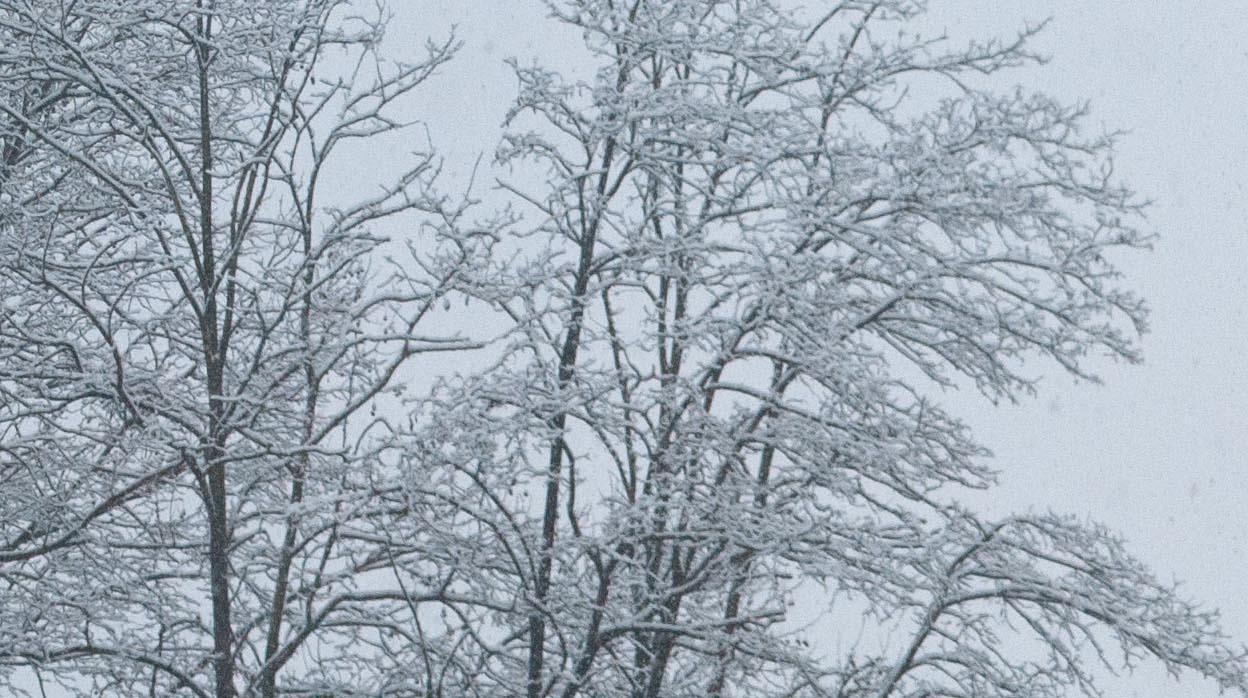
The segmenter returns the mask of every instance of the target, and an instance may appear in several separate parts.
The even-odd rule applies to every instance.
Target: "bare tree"
[[[959,500],[994,483],[984,449],[934,400],[942,386],[972,386],[997,401],[1035,389],[1024,360],[1046,360],[1088,380],[1090,353],[1133,360],[1146,309],[1119,281],[1107,254],[1146,245],[1137,199],[1112,177],[1113,138],[1083,134],[1086,111],[1019,88],[1001,92],[996,74],[1037,59],[1021,36],[960,46],[907,32],[923,2],[847,0],[803,12],[770,0],[549,0],[552,18],[579,31],[594,78],[578,82],[544,66],[515,65],[520,89],[498,157],[514,212],[486,225],[468,221],[469,201],[436,194],[437,157],[423,144],[395,179],[361,201],[344,194],[343,148],[427,143],[409,124],[415,90],[455,52],[454,41],[432,45],[417,63],[386,63],[378,53],[385,16],[345,0],[0,0],[0,678],[4,691],[87,696],[630,696],[1044,697],[1096,692],[1097,673],[1148,658],[1244,692],[1248,663],[1209,614],[1155,579],[1107,529],[1051,513],[987,520]],[[418,353],[473,351],[449,373],[418,373]]]
[[[1227,688],[1246,688],[1244,651],[1228,645],[1215,620],[1151,576],[1107,530],[1053,514],[988,521],[959,504],[960,493],[993,484],[984,451],[932,398],[941,386],[971,385],[995,401],[1034,390],[1022,360],[1039,356],[1087,379],[1090,353],[1134,360],[1146,309],[1120,286],[1107,254],[1144,245],[1138,201],[1112,178],[1113,137],[1084,134],[1085,111],[1023,89],[997,91],[996,73],[1037,60],[1027,47],[1035,27],[1014,38],[959,45],[906,32],[924,4],[902,0],[821,4],[813,15],[770,0],[551,0],[552,16],[582,33],[595,78],[580,83],[545,67],[517,65],[520,93],[499,158],[518,169],[500,184],[527,213],[528,261],[511,266],[512,291],[482,282],[481,296],[515,319],[517,329],[495,368],[442,389],[407,452],[413,470],[440,475],[409,486],[408,501],[423,502],[446,566],[466,565],[464,591],[513,610],[459,620],[461,662],[480,665],[469,694],[545,696],[1062,696],[1072,689],[1094,694],[1097,668],[1153,658],[1173,672],[1191,668]],[[846,653],[825,644],[866,626],[865,638]],[[820,614],[803,619],[792,610],[814,594]]]
[[[87,0],[71,2],[0,1],[0,482],[0,662],[23,670],[0,673],[0,691],[19,691],[24,679],[80,696],[403,695],[418,643],[383,652],[378,635],[409,634],[416,598],[439,596],[439,587],[401,590],[367,580],[403,554],[377,545],[383,515],[371,495],[395,475],[384,456],[391,434],[384,407],[402,393],[403,368],[418,354],[473,346],[453,332],[422,332],[465,261],[479,254],[489,239],[457,231],[464,206],[434,193],[437,159],[402,117],[414,89],[453,54],[454,42],[434,44],[412,63],[390,63],[377,54],[386,15],[339,0]],[[342,195],[341,150],[375,139],[414,152],[396,178],[359,201]]]

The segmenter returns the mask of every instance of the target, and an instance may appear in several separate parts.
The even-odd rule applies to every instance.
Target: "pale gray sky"
[[[1182,579],[1189,595],[1223,609],[1225,627],[1239,642],[1248,642],[1248,598],[1242,592],[1248,574],[1246,510],[1248,503],[1248,288],[1248,199],[1244,188],[1248,180],[1248,48],[1241,39],[1248,30],[1248,3],[1232,0],[1213,2],[1110,1],[978,2],[961,0],[932,2],[949,26],[1007,27],[1022,17],[1054,17],[1038,46],[1053,59],[1048,66],[1018,74],[1019,81],[1069,99],[1091,99],[1095,121],[1131,131],[1121,140],[1118,170],[1124,179],[1154,202],[1148,224],[1160,235],[1154,252],[1122,260],[1129,280],[1152,304],[1152,330],[1144,339],[1145,363],[1140,366],[1107,366],[1104,386],[1078,386],[1055,374],[1036,401],[990,411],[966,401],[963,409],[981,438],[996,451],[1004,482],[998,492],[1002,507],[1030,505],[1088,514],[1117,528],[1161,577]],[[1124,683],[1122,696],[1217,696],[1215,688],[1188,681],[1176,686],[1154,669]]]
[[[1121,141],[1118,169],[1124,180],[1153,201],[1148,225],[1161,236],[1154,252],[1122,259],[1131,286],[1148,298],[1153,309],[1151,333],[1144,338],[1146,362],[1142,366],[1105,365],[1105,386],[1077,385],[1053,368],[1035,401],[993,409],[975,395],[948,395],[945,402],[969,420],[981,440],[995,450],[1004,481],[986,503],[994,510],[1045,509],[1088,515],[1114,526],[1163,579],[1182,579],[1188,595],[1223,609],[1226,628],[1239,642],[1248,642],[1248,596],[1241,591],[1248,574],[1245,506],[1248,502],[1248,345],[1248,287],[1244,279],[1248,264],[1248,44],[1248,1],[1222,0],[1187,3],[1155,0],[931,0],[930,28],[962,36],[1012,33],[1027,20],[1053,19],[1034,46],[1053,58],[1048,65],[1015,71],[1009,79],[1072,100],[1091,99],[1094,124],[1130,130]],[[502,59],[540,55],[554,61],[579,55],[577,36],[544,19],[539,0],[393,0],[397,16],[390,35],[396,47],[457,23],[467,48],[422,97],[435,141],[446,153],[451,174],[482,151],[489,160],[502,114],[516,86]],[[1110,696],[1217,696],[1215,687],[1189,680],[1176,685],[1153,666],[1108,687]]]

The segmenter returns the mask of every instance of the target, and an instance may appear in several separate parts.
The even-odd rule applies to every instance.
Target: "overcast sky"
[[[1106,367],[1103,386],[1079,386],[1055,374],[1034,402],[990,411],[967,402],[965,412],[981,438],[996,451],[1004,482],[999,491],[1004,506],[1036,506],[1089,514],[1116,527],[1161,577],[1182,579],[1189,595],[1222,608],[1226,627],[1240,642],[1248,641],[1248,596],[1243,593],[1248,571],[1248,511],[1248,284],[1244,283],[1248,262],[1248,46],[1241,40],[1248,28],[1248,3],[1236,0],[1178,3],[1157,1],[939,2],[943,20],[978,27],[1007,27],[1021,17],[1053,16],[1053,23],[1037,44],[1053,58],[1047,66],[1018,75],[1019,80],[1062,97],[1091,100],[1094,118],[1112,128],[1129,129],[1120,146],[1119,170],[1124,180],[1153,201],[1148,221],[1159,237],[1154,252],[1124,260],[1123,271],[1153,307],[1152,330],[1144,339],[1145,364]],[[1127,684],[1140,696],[1215,696],[1216,689],[1186,681],[1180,689],[1153,670]]]
[[[1241,642],[1248,642],[1248,568],[1245,506],[1248,502],[1248,287],[1243,278],[1248,265],[1248,46],[1248,1],[1224,0],[1184,3],[1156,0],[931,0],[930,29],[958,36],[1009,35],[1027,20],[1053,19],[1035,45],[1053,59],[1046,66],[1015,71],[1009,79],[1067,99],[1092,101],[1094,125],[1130,131],[1121,141],[1118,169],[1124,180],[1153,202],[1148,225],[1160,236],[1155,251],[1121,259],[1130,284],[1151,302],[1153,330],[1144,338],[1145,364],[1103,366],[1104,386],[1080,385],[1051,369],[1037,399],[994,409],[974,395],[948,395],[945,402],[972,423],[980,439],[995,451],[1003,482],[986,505],[995,510],[1048,509],[1090,516],[1116,527],[1162,579],[1182,579],[1187,595],[1223,609],[1226,628]],[[423,97],[433,136],[454,171],[481,152],[489,159],[502,114],[516,86],[502,60],[508,56],[553,58],[578,56],[577,36],[545,20],[538,0],[393,0],[397,16],[390,35],[395,47],[458,24],[466,49]],[[1216,688],[1197,682],[1171,683],[1153,666],[1131,679],[1109,684],[1111,694],[1144,698],[1217,696]]]

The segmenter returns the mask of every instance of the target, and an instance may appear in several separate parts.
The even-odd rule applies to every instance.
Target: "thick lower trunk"
[[[216,682],[215,698],[236,698],[233,671],[234,663],[230,588],[229,584],[230,572],[230,535],[224,464],[210,461],[208,474],[209,496],[209,556],[213,643],[213,666]]]

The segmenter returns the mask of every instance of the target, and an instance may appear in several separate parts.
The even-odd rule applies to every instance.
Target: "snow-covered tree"
[[[455,52],[454,41],[432,45],[411,64],[379,57],[385,11],[347,0],[0,0],[0,691],[53,696],[371,696],[987,698],[1095,693],[1099,673],[1147,659],[1245,691],[1248,659],[1221,634],[1215,617],[1155,579],[1106,528],[1052,513],[986,518],[963,495],[994,484],[985,449],[937,402],[943,387],[975,388],[995,402],[1031,393],[1036,360],[1089,379],[1092,355],[1134,360],[1146,310],[1122,285],[1107,255],[1146,245],[1137,199],[1112,177],[1113,138],[1086,133],[1086,111],[1020,88],[1003,91],[999,74],[1036,59],[1021,36],[962,45],[914,34],[920,0],[847,0],[801,9],[780,0],[548,0],[551,17],[585,38],[573,78],[544,65],[515,64],[519,87],[497,161],[510,211],[484,226],[468,221],[468,201],[435,193],[438,160],[413,122],[420,85]],[[343,150],[369,144],[404,152],[368,172],[344,171]],[[348,194],[393,166],[402,171],[361,201]],[[419,355],[461,352],[450,373]]]
[[[0,665],[0,694],[27,688],[89,696],[375,695],[402,688],[419,644],[379,648],[387,627],[408,633],[414,595],[438,589],[400,589],[375,571],[403,563],[403,554],[379,543],[389,530],[371,492],[386,486],[387,402],[416,355],[471,346],[453,333],[420,330],[484,240],[455,233],[463,207],[430,188],[439,166],[421,131],[408,130],[413,90],[452,55],[453,42],[436,44],[398,64],[377,55],[385,14],[339,0],[85,0],[74,2],[0,1],[0,516]],[[384,163],[403,170],[389,182],[343,168],[342,152],[374,138],[411,153]],[[349,182],[373,182],[375,193],[355,200],[340,191]]]
[[[407,461],[418,476],[406,496],[425,505],[446,566],[463,565],[464,592],[511,610],[448,622],[462,661],[481,666],[473,682],[445,694],[660,698],[683,696],[1063,696],[1073,689],[1093,693],[1099,663],[1112,668],[1147,657],[1243,690],[1248,666],[1208,615],[1153,578],[1110,531],[1045,513],[990,521],[958,503],[961,493],[993,484],[984,451],[935,400],[942,386],[973,386],[994,402],[1033,391],[1024,360],[1048,360],[1085,379],[1090,354],[1134,360],[1145,307],[1121,287],[1107,254],[1144,245],[1138,201],[1111,176],[1112,138],[1086,133],[1085,110],[1021,88],[1001,91],[997,73],[1037,60],[1027,47],[1034,27],[1014,38],[961,45],[908,32],[924,3],[900,0],[815,3],[804,11],[772,0],[551,0],[551,14],[584,36],[590,79],[570,79],[548,66],[516,64],[520,91],[499,156],[514,172],[499,182],[525,214],[523,262],[507,264],[511,288],[500,288],[497,269],[479,281],[479,295],[515,320],[517,329],[495,367],[446,387],[428,407],[429,428],[414,433]]]

